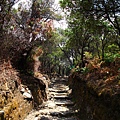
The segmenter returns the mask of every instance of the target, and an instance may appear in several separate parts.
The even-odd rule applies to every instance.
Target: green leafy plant
[[[105,60],[104,58],[105,62],[109,62],[109,63],[114,61],[116,58],[120,58],[120,53],[113,54],[111,53],[106,53],[105,56]]]
[[[113,44],[112,44],[107,47],[107,51],[111,53],[118,53],[119,49],[119,47],[117,45]]]
[[[86,67],[82,67],[84,68],[81,68],[81,72],[84,73],[90,72],[88,71],[90,70]]]

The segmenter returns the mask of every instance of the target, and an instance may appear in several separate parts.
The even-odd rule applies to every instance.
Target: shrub
[[[107,53],[106,52],[105,57],[104,59],[106,63],[110,63],[114,61],[116,58],[120,58],[120,53],[112,54],[114,53]]]

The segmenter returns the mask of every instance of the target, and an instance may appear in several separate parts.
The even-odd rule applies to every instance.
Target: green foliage
[[[114,61],[115,59],[116,58],[120,58],[120,53],[113,54],[109,53],[105,53],[105,58],[104,59],[106,63],[110,63]]]
[[[90,72],[88,71],[90,70],[86,67],[82,67],[84,68],[81,68],[81,72],[84,73]]]
[[[89,59],[93,58],[92,54],[89,52],[85,52],[85,56],[88,60]]]
[[[104,56],[105,58],[104,57],[105,62],[109,62],[109,63],[114,61],[116,57],[117,58],[120,58],[119,47],[118,46],[114,44],[112,44],[108,45],[108,47],[106,48],[106,52]]]
[[[34,72],[29,70],[28,69],[27,73],[32,76],[34,75]]]
[[[60,0],[60,4],[62,8],[65,8],[68,4],[68,0]]]
[[[53,13],[54,16],[57,21],[58,21],[62,20],[62,16],[57,14]]]
[[[18,10],[14,8],[13,11],[12,9],[13,14],[17,14]]]
[[[106,3],[106,5],[110,10],[110,6],[114,9],[115,9],[119,10],[117,8],[113,8],[112,3],[107,2],[104,4],[105,1],[102,3],[98,1],[94,2],[95,1],[80,0],[82,1],[78,0],[74,1],[75,0],[61,0],[60,2],[61,6],[65,11],[65,13],[67,13],[68,28],[66,31],[66,35],[68,38],[68,40],[66,42],[66,49],[69,51],[71,51],[71,54],[74,59],[74,63],[82,62],[83,56],[84,53],[87,59],[91,59],[92,57],[98,55],[96,56],[100,58],[102,55],[102,59],[104,59],[104,54],[109,53],[110,53],[110,55],[108,58],[110,60],[115,57],[110,57],[111,56],[114,56],[111,54],[115,54],[120,50],[119,47],[119,39],[115,32],[116,28],[115,27],[116,21],[113,21],[113,19],[106,21],[106,19],[102,18],[104,14],[102,14],[102,9],[104,9],[105,8],[100,8],[101,12],[97,11],[97,10],[103,3],[103,7]],[[113,17],[113,13],[111,13],[105,10],[107,14]],[[94,5],[94,4],[99,7],[92,6]],[[111,20],[113,25],[110,24]],[[117,2],[116,4],[115,2],[116,6],[118,6]],[[118,44],[118,46],[114,46],[116,45],[115,44]],[[105,60],[107,58],[105,55]],[[94,10],[94,11],[91,10],[95,9]],[[96,16],[96,17],[94,16],[95,14]],[[114,44],[114,45],[110,45],[113,44]]]
[[[107,48],[107,52],[108,51],[111,53],[117,53],[119,51],[119,47],[118,46],[114,44],[110,44]]]
[[[89,72],[89,69],[86,67],[81,68],[78,66],[77,65],[74,69],[74,67],[72,68],[72,72],[76,72],[87,73]]]

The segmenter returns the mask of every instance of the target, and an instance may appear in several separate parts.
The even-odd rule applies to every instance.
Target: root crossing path
[[[74,102],[71,101],[71,97],[69,96],[71,92],[71,91],[68,86],[67,83],[67,78],[53,78],[52,80],[51,78],[50,84],[48,88],[48,101],[45,102],[36,109],[32,111],[31,112],[24,120],[80,120],[77,117],[77,113],[78,111],[73,107],[75,106]]]

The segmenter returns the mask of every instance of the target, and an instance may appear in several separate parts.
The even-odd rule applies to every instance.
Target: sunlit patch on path
[[[75,103],[71,101],[71,97],[68,95],[72,92],[71,91],[68,86],[67,83],[67,78],[53,78],[52,80],[51,78],[50,84],[48,90],[48,101],[43,103],[43,104],[39,106],[36,110],[31,111],[31,113],[27,116],[25,120],[80,120],[77,117],[77,112],[78,112],[74,107]]]

